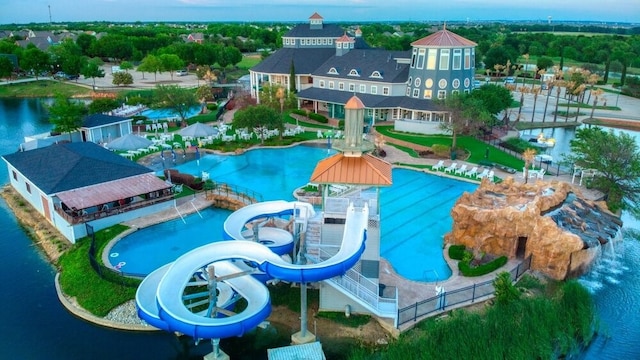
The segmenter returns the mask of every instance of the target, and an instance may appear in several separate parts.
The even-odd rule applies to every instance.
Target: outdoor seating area
[[[470,165],[466,164],[459,165],[457,162],[453,162],[446,166],[444,160],[439,160],[436,164],[432,166],[432,171],[442,171],[447,174],[467,177],[472,179],[481,180],[484,178],[488,178],[489,180],[493,182],[495,177],[495,172],[486,167],[482,172],[478,172],[480,167],[476,166],[472,166],[469,170]],[[540,176],[544,175],[543,171]]]

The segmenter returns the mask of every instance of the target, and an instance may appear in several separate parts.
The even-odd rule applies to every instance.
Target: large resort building
[[[424,133],[440,132],[439,123],[448,120],[448,112],[439,107],[436,100],[458,92],[469,92],[473,89],[475,69],[475,43],[445,29],[413,42],[411,51],[391,51],[369,47],[362,36],[362,32],[358,27],[352,36],[338,26],[324,23],[321,16],[315,13],[309,19],[309,23],[297,25],[282,37],[283,47],[250,70],[251,94],[260,102],[260,88],[264,84],[290,89],[290,81],[294,81],[300,107],[305,107],[334,119],[344,119],[346,102],[355,94],[365,105],[365,124],[371,126],[380,122],[394,122],[397,130]],[[291,76],[292,67],[296,77]]]

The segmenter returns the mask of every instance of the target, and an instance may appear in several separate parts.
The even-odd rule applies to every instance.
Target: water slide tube
[[[232,316],[211,318],[193,313],[184,305],[182,293],[195,272],[214,262],[217,277],[243,272],[235,263],[239,259],[255,264],[257,268],[274,278],[294,282],[310,282],[323,280],[343,274],[357,262],[365,248],[366,230],[368,219],[368,208],[356,209],[351,205],[347,211],[345,226],[341,248],[335,255],[323,262],[303,265],[288,263],[264,245],[256,242],[243,240],[212,243],[193,250],[185,254],[172,263],[158,269],[146,277],[137,290],[136,301],[139,316],[151,325],[167,331],[177,331],[195,338],[207,339],[240,336],[261,323],[270,314],[271,308],[268,290],[262,283],[251,276],[240,276],[222,280],[234,291],[246,299],[247,305],[243,311]],[[250,205],[233,213],[225,223],[225,233],[243,238],[241,233],[244,225],[243,221],[290,213],[300,210],[298,202],[275,201]]]

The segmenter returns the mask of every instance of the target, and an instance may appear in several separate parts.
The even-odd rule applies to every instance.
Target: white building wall
[[[394,122],[394,130],[403,132],[423,134],[441,134],[445,132],[440,128],[440,123],[438,122],[417,121],[405,120],[399,120],[399,119]]]

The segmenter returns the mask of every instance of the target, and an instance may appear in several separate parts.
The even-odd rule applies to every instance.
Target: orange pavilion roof
[[[389,186],[392,184],[392,165],[387,162],[369,154],[365,154],[357,157],[347,157],[340,153],[318,162],[309,182],[324,184],[345,184],[366,185]]]

